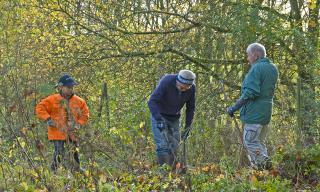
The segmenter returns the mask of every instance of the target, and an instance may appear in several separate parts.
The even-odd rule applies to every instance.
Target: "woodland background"
[[[0,191],[171,191],[320,191],[319,177],[320,173],[320,102],[320,87],[319,0],[152,0],[10,0],[1,0],[0,5],[0,150]],[[268,142],[269,151],[274,163],[274,170],[261,172],[249,170],[242,153],[239,133],[234,121],[226,115],[225,109],[239,97],[241,83],[249,68],[246,59],[245,47],[254,42],[260,42],[266,46],[268,57],[277,65],[280,74],[274,100],[273,116]],[[147,101],[161,75],[177,72],[181,69],[190,69],[196,73],[197,96],[195,117],[192,132],[187,144],[189,171],[185,176],[174,173],[160,174],[163,170],[156,165]],[[54,175],[50,170],[53,146],[47,139],[45,124],[34,116],[34,107],[43,98],[55,92],[54,86],[62,73],[70,73],[80,84],[76,89],[77,94],[86,100],[91,112],[89,124],[82,128],[80,153],[85,173],[74,173],[62,168]]]

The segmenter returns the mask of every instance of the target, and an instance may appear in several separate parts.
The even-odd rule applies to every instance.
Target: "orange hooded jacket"
[[[39,119],[44,120],[48,120],[50,117],[55,123],[57,127],[48,126],[48,140],[66,140],[70,127],[68,127],[68,122],[66,121],[72,122],[79,125],[83,125],[87,123],[89,116],[89,110],[85,101],[81,98],[75,95],[72,96],[68,101],[59,94],[55,94],[49,96],[41,101],[41,102],[37,104],[36,109],[36,114]],[[68,103],[71,114],[69,116],[67,111],[68,111],[67,107]]]

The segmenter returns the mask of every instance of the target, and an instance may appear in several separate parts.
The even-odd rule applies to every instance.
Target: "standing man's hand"
[[[235,112],[241,108],[242,106],[246,105],[249,101],[249,99],[245,99],[242,98],[238,99],[234,105],[228,108],[227,107],[227,112],[231,118],[232,117],[233,117]]]
[[[48,126],[56,128],[57,126],[55,122],[56,121],[54,121],[50,118],[46,120],[46,123]]]
[[[228,113],[230,117],[234,117],[234,112],[236,111],[234,107],[232,106],[227,108],[227,113]]]

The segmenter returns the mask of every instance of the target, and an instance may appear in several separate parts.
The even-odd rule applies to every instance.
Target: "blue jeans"
[[[157,155],[163,155],[167,154],[169,155],[177,152],[180,140],[180,130],[179,132],[180,124],[180,120],[172,121],[165,120],[165,128],[161,133],[160,131],[157,127],[157,122],[151,115],[151,119],[152,131],[154,136],[154,140],[156,145],[156,149]]]
[[[268,125],[254,124],[245,124],[244,127],[244,132],[243,136],[244,146],[246,147],[251,163],[255,165],[259,165],[264,164],[269,157],[268,156],[266,145],[265,145],[267,133],[268,133],[269,127]]]

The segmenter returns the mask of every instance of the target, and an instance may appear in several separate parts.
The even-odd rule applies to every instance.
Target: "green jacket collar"
[[[258,59],[253,65],[254,65],[261,62],[269,62],[271,61],[267,58],[260,58],[262,59]]]

